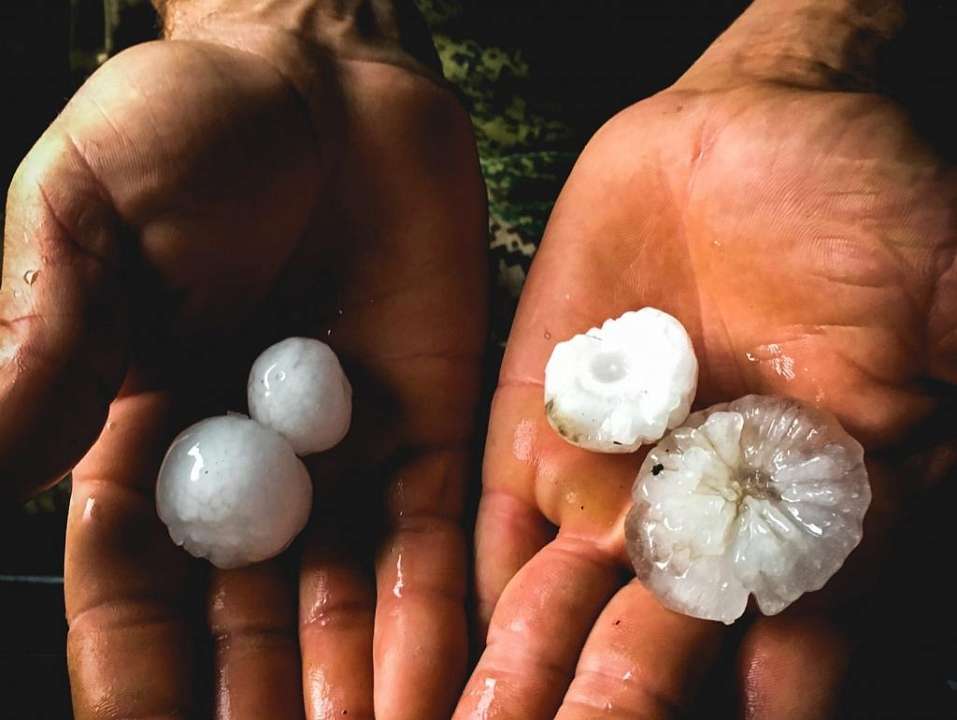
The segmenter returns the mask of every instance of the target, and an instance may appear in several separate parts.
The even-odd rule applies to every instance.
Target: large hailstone
[[[317,340],[293,337],[282,341],[266,349],[253,364],[248,383],[248,404],[251,417],[283,435],[290,443],[297,454],[303,456],[327,450],[340,442],[347,433],[351,422],[352,402],[352,388],[335,354],[329,346]]]
[[[640,580],[669,608],[691,616],[731,623],[744,612],[751,593],[763,614],[777,614],[805,592],[820,589],[839,568],[862,537],[862,521],[871,497],[861,446],[843,430],[834,416],[787,399],[752,395],[693,414],[649,453],[639,472],[633,490],[634,505],[626,521],[627,548]]]
[[[156,490],[157,509],[160,519],[167,525],[171,538],[194,556],[206,558],[219,568],[233,568],[268,559],[283,551],[307,523],[312,503],[312,484],[307,470],[286,440],[277,433],[243,416],[223,416],[204,420],[188,428],[176,438],[166,455],[160,470]]]
[[[647,307],[606,321],[603,325],[556,345],[545,368],[545,391],[546,413],[551,426],[570,443],[591,450],[609,453],[631,453],[643,444],[658,441],[668,429],[678,426],[688,415],[696,390],[698,367],[690,337],[677,319],[655,308]]]

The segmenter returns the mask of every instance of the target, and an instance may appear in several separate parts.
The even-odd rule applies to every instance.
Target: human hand
[[[0,473],[6,494],[27,494],[74,468],[66,557],[69,662],[76,717],[370,718],[447,718],[466,671],[465,546],[460,521],[484,336],[485,203],[468,119],[449,92],[397,45],[384,3],[374,3],[380,37],[357,37],[352,11],[330,15],[329,3],[248,4],[217,13],[216,2],[182,3],[167,9],[173,40],[138,46],[109,61],[76,95],[22,164],[9,192],[0,321]],[[175,547],[156,516],[153,489],[159,464],[170,440],[196,418],[244,408],[246,375],[256,354],[276,339],[296,334],[321,338],[338,352],[355,387],[354,427],[340,448],[307,460],[317,485],[316,510],[298,553],[237,571],[210,570]]]
[[[476,545],[477,591],[487,645],[457,710],[455,718],[655,718],[680,716],[709,671],[727,632],[723,626],[666,611],[635,579],[624,549],[623,524],[640,456],[595,455],[567,444],[548,426],[543,407],[543,370],[554,344],[629,310],[651,305],[677,316],[690,331],[700,363],[699,407],[753,393],[787,395],[829,410],[865,445],[874,498],[865,526],[865,541],[824,591],[810,594],[779,616],[755,619],[737,652],[742,712],[746,717],[821,718],[832,712],[847,660],[848,641],[830,613],[866,587],[896,522],[914,497],[940,481],[954,467],[954,429],[947,419],[957,378],[957,284],[954,169],[917,134],[900,106],[865,89],[872,72],[866,43],[897,27],[894,12],[869,16],[856,4],[801,2],[756,3],[674,87],[623,112],[602,128],[583,152],[555,207],[522,297],[495,395],[486,454]],[[863,19],[873,23],[866,34],[853,24]]]

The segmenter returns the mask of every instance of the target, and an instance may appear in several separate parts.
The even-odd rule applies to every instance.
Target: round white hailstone
[[[206,558],[219,568],[233,568],[268,559],[283,551],[307,523],[312,503],[312,484],[307,470],[285,439],[275,432],[245,417],[233,415],[204,420],[188,428],[175,439],[166,455],[160,470],[156,490],[157,509],[160,519],[167,525],[171,538],[194,556]]]
[[[545,393],[546,413],[551,426],[570,443],[591,450],[608,453],[629,453],[646,443],[658,441],[669,428],[677,427],[687,417],[696,392],[698,364],[690,338],[681,323],[670,315],[654,308],[648,307],[606,321],[603,325],[556,345],[545,368]]]
[[[685,426],[673,431],[647,455],[633,487],[634,505],[626,521],[627,548],[639,578],[668,608],[695,617],[732,623],[745,611],[749,594],[753,594],[763,614],[777,614],[804,593],[820,589],[841,566],[862,537],[862,521],[871,497],[861,446],[843,430],[834,416],[787,399],[752,395],[690,415]]]
[[[248,383],[248,402],[251,418],[283,435],[290,443],[297,454],[303,456],[326,450],[338,444],[348,432],[352,414],[352,389],[335,354],[329,346],[317,340],[293,337],[282,341],[266,349],[253,364]]]

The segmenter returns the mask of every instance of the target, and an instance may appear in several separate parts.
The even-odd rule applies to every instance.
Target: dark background
[[[641,0],[558,0],[552,3],[493,0],[464,0],[475,38],[503,46],[521,46],[533,64],[547,68],[535,90],[561,107],[563,97],[573,94],[582,141],[615,110],[670,84],[746,4],[738,0],[723,2],[646,3]],[[957,593],[954,582],[956,541],[940,547],[940,527],[952,528],[957,499],[957,482],[928,499],[920,524],[908,529],[889,564],[908,567],[907,579],[840,622],[872,628],[854,656],[843,718],[957,719]],[[113,0],[114,17],[105,17],[102,0],[3,0],[0,4],[0,195],[4,194],[17,163],[104,54],[155,36],[155,18],[147,5],[133,0]],[[63,544],[68,489],[67,485],[22,508],[0,509],[0,720],[63,720],[70,717],[62,592]],[[943,2],[915,3],[916,21],[886,56],[885,91],[905,101],[913,109],[915,121],[935,143],[953,158],[955,145],[953,10],[947,23],[940,21]],[[730,670],[714,677],[701,702],[706,717],[709,705],[734,693],[736,681]]]

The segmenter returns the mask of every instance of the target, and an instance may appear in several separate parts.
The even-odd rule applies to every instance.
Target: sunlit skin
[[[4,240],[3,288],[0,297],[0,472],[6,494],[26,494],[75,466],[66,551],[66,601],[71,682],[76,718],[411,718],[448,718],[466,676],[466,540],[461,524],[485,336],[485,199],[468,119],[451,94],[423,71],[364,59],[335,60],[278,33],[234,25],[221,30],[232,46],[204,40],[168,41],[140,46],[110,61],[81,89],[23,163],[10,190]],[[318,337],[336,349],[355,387],[354,428],[336,451],[307,460],[316,483],[316,514],[299,545],[279,560],[236,571],[217,571],[175,547],[156,516],[152,488],[169,440],[198,417],[245,408],[246,374],[259,351],[290,334]]]
[[[488,641],[454,718],[668,718],[688,708],[727,631],[720,625],[665,611],[631,576],[621,528],[641,456],[594,455],[565,443],[547,424],[543,406],[543,369],[555,343],[629,310],[654,305],[681,319],[691,334],[701,366],[698,408],[751,393],[788,395],[831,411],[865,445],[875,498],[866,524],[864,543],[825,591],[808,595],[781,615],[755,622],[737,653],[742,716],[818,720],[832,713],[846,666],[849,639],[832,624],[830,614],[864,590],[908,499],[940,482],[955,464],[952,394],[957,380],[957,279],[955,218],[957,175],[912,128],[902,110],[877,94],[838,92],[799,42],[781,47],[754,42],[753,28],[787,25],[760,16],[760,8],[730,30],[675,86],[622,112],[598,132],[581,156],[555,207],[521,299],[493,403],[476,540],[476,568],[480,621]]]

